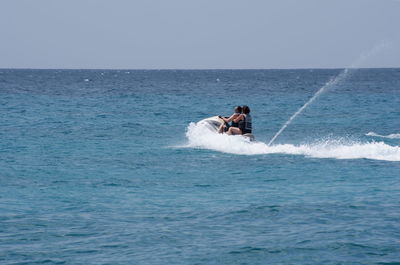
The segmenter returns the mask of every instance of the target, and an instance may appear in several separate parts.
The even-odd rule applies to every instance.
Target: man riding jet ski
[[[207,124],[210,129],[216,132],[222,133],[225,132],[229,135],[242,135],[249,138],[251,140],[255,139],[252,133],[252,119],[250,114],[250,108],[247,106],[243,106],[242,113],[238,112],[240,106],[235,108],[235,112],[232,116],[228,117],[215,116],[205,119],[199,122]],[[231,124],[228,123],[231,122]]]

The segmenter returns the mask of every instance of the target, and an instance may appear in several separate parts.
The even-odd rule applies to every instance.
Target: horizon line
[[[227,70],[332,70],[355,69],[396,69],[400,68],[400,66],[388,66],[386,67],[335,67],[305,68],[300,67],[298,68],[41,68],[19,67],[11,67],[13,68],[0,67],[0,70],[103,70],[124,71],[199,71],[218,70],[222,70],[220,71]]]

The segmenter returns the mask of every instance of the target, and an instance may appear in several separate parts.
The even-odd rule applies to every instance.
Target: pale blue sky
[[[359,67],[400,67],[400,0],[394,0],[196,0],[23,0],[0,0],[0,68],[40,68],[177,69],[266,68],[338,68],[350,66],[361,55],[383,41],[390,44],[365,60]]]

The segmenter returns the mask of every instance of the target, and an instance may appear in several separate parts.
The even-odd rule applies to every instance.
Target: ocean
[[[278,264],[400,264],[400,69],[353,69],[339,79],[344,69],[265,70],[32,70],[0,69],[0,264]],[[216,135],[197,122],[208,117],[218,115],[229,116],[236,105],[248,105],[251,110],[256,141],[251,142],[241,136]],[[322,93],[293,119],[272,143],[267,145],[287,121],[322,88]]]

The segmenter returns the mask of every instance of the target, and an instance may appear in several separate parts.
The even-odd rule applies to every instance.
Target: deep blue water
[[[330,87],[288,126],[269,148],[266,144],[289,118],[321,88],[343,70],[211,70],[207,71],[69,70],[0,70],[0,264],[309,264],[400,264],[400,69],[357,69],[335,86]],[[213,135],[193,123],[210,116],[231,114],[233,106],[243,104],[250,105],[257,142],[250,143],[240,137]]]

